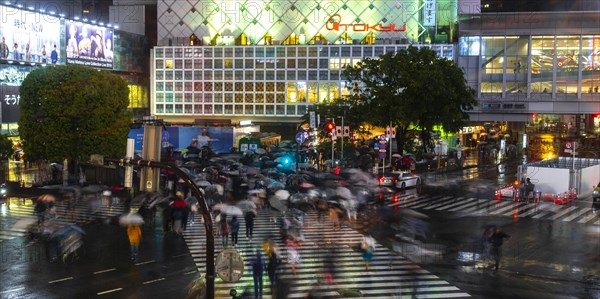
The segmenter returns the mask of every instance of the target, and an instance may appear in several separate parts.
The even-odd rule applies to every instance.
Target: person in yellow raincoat
[[[136,260],[139,248],[140,241],[141,243],[142,235],[141,230],[139,224],[129,224],[127,227],[127,233],[129,240],[130,244],[131,258],[133,260]]]

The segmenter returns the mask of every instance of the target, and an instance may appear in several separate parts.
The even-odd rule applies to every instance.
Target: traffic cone
[[[519,192],[515,192],[515,202],[519,202]]]
[[[540,197],[540,193],[538,192],[534,193],[536,194],[535,197],[535,203],[538,204],[539,202]]]
[[[499,190],[496,190],[494,196],[494,200],[496,201],[500,199],[499,193],[500,194]]]

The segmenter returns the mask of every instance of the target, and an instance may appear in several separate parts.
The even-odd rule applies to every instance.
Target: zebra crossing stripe
[[[487,206],[489,202],[490,201],[480,199],[476,199],[474,202],[450,209],[447,211],[452,211],[454,212],[459,211],[468,212],[474,210],[480,209],[481,208],[480,205],[482,203],[481,201]]]
[[[296,276],[284,268],[279,276],[290,281],[289,298],[304,298],[308,292],[315,292],[319,296],[340,296],[336,288],[352,288],[359,289],[365,298],[388,298],[392,294],[413,295],[424,298],[430,296],[445,298],[470,297],[467,293],[423,269],[414,263],[377,243],[373,261],[370,263],[369,270],[365,270],[361,254],[355,247],[362,239],[362,235],[350,227],[344,226],[339,230],[333,230],[331,222],[327,220],[318,224],[316,212],[309,210],[303,232],[304,240],[300,249],[302,263],[298,267]],[[259,217],[256,218],[253,236],[256,241],[251,243],[244,237],[245,223],[241,223],[239,242],[236,248],[245,259],[245,264],[249,268],[254,248],[262,248],[261,241],[272,237],[280,247],[281,258],[285,259],[287,251],[279,235],[278,225],[268,221],[269,211],[259,210]],[[190,252],[199,272],[205,269],[205,247],[196,239],[203,239],[205,232],[202,226],[189,227],[183,236],[188,246],[199,250]],[[335,244],[335,262],[338,275],[334,277],[336,284],[315,290],[314,283],[326,272],[322,262],[331,255],[329,244]],[[230,288],[253,288],[253,280],[251,271],[247,271],[238,283],[225,283],[217,279],[215,286],[215,298],[230,298],[229,292]],[[271,296],[268,279],[264,277],[263,299]],[[220,251],[221,243],[216,241],[215,252]]]
[[[423,208],[425,209],[431,209],[446,206],[455,204],[456,202],[462,200],[460,199],[465,199],[462,197],[457,197],[459,198],[454,198],[454,199],[448,202],[437,203],[426,207]]]
[[[416,202],[406,205],[405,207],[410,208],[415,208],[424,204],[427,204],[436,200],[442,197],[443,196],[433,196],[429,197],[424,200],[421,199],[423,198],[419,198]]]
[[[447,201],[451,199],[453,197],[449,196],[444,197],[440,196],[439,196],[434,199],[434,200],[426,202],[420,203],[422,204],[415,205],[409,208],[417,209],[422,208],[434,204],[438,204],[435,202],[440,201]]]
[[[532,208],[524,213],[519,214],[518,216],[521,217],[526,217],[535,213],[538,213],[540,210],[540,205],[538,204],[534,204],[533,208]]]
[[[583,224],[584,224],[593,220],[597,217],[598,217],[598,212],[594,213],[592,213],[585,217],[579,220],[578,223]]]
[[[521,205],[521,203],[517,203],[509,202],[510,204],[498,209],[493,210],[488,213],[491,215],[495,215],[504,213],[520,205]]]
[[[479,213],[486,212],[493,208],[499,208],[507,206],[512,204],[513,203],[509,201],[495,202],[491,203],[493,202],[488,201],[488,205],[486,205],[486,207],[479,208],[474,210],[464,211],[465,212],[472,212],[476,214]]]
[[[567,214],[568,213],[572,212],[574,210],[578,208],[576,207],[572,206],[568,208],[561,211],[557,213],[549,219],[555,220]]]
[[[520,202],[514,206],[512,211],[510,210],[502,214],[504,216],[515,216],[515,212],[517,215],[518,218],[522,212],[523,213],[524,213],[529,210],[535,210],[535,204],[527,204],[523,202]]]
[[[460,201],[456,203],[451,204],[451,205],[439,207],[434,210],[445,210],[451,208],[461,208],[469,205],[477,201],[477,199],[473,198],[469,198],[463,201]]]
[[[562,221],[569,222],[577,218],[586,213],[591,211],[592,209],[588,207],[584,208],[583,208],[576,213],[563,219],[562,220]]]

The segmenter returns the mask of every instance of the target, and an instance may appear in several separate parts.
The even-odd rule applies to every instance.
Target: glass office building
[[[151,65],[152,73],[151,113],[170,122],[191,123],[202,118],[240,120],[245,119],[271,123],[297,123],[310,105],[342,96],[350,93],[341,74],[343,69],[367,57],[377,57],[387,52],[395,52],[410,45],[418,47],[430,47],[443,57],[455,59],[455,50],[452,41],[456,28],[457,0],[355,1],[231,1],[158,1],[158,46],[153,49]]]
[[[559,122],[584,127],[579,128],[588,132],[597,131],[596,117],[600,109],[600,19],[599,12],[542,12],[538,13],[509,13],[469,15],[461,16],[459,28],[458,64],[465,69],[468,83],[476,90],[480,104],[471,115],[471,119],[485,121],[515,121],[527,123],[539,115],[548,115],[547,119],[555,119]]]

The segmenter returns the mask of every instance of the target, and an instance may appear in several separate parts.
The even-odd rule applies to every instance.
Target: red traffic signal
[[[326,123],[325,129],[329,132],[330,132],[334,131],[336,127],[334,123],[331,121],[330,121]]]

